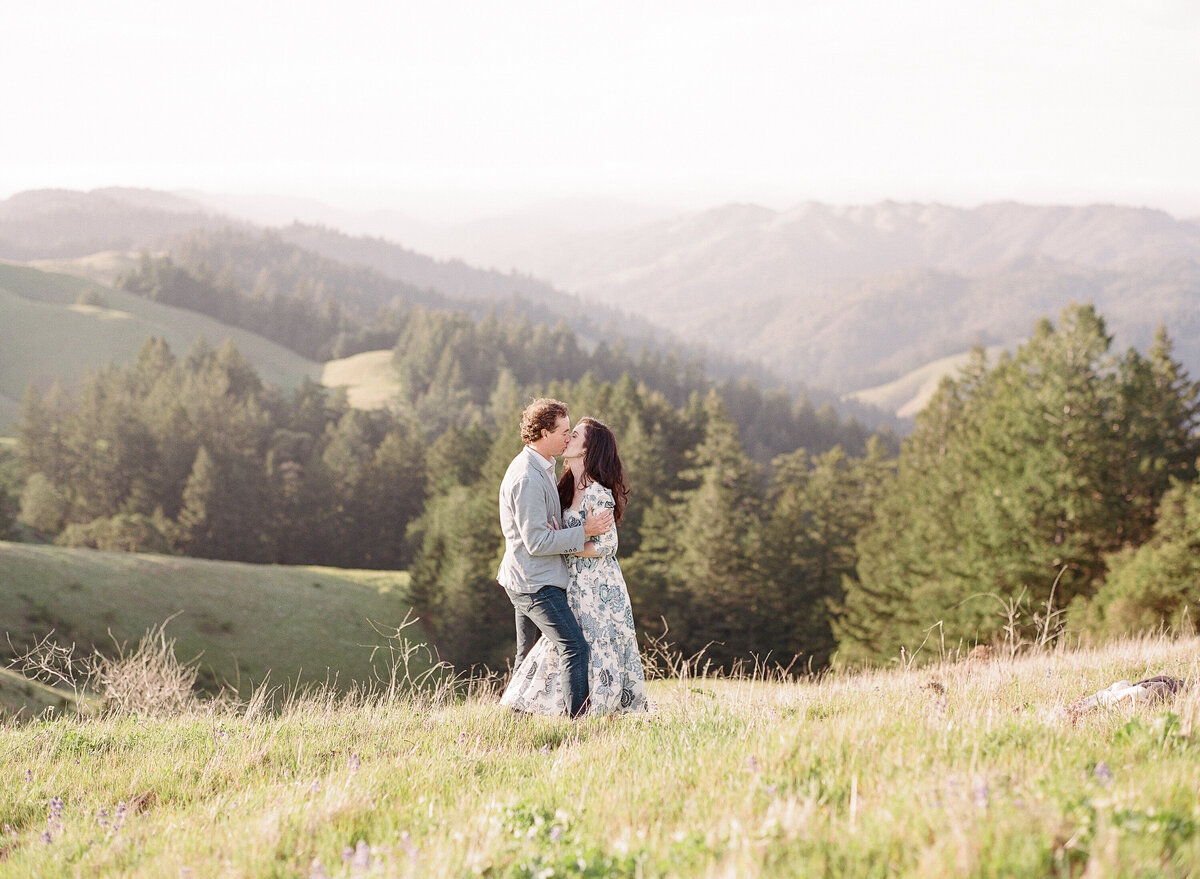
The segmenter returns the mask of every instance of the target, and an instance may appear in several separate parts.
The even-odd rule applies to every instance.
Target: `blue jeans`
[[[563,660],[563,690],[570,694],[570,717],[577,717],[585,711],[589,694],[588,671],[589,648],[578,622],[569,608],[565,590],[558,586],[546,585],[531,595],[506,590],[515,610],[517,649],[515,664],[519,666],[539,638],[544,636],[556,645]]]

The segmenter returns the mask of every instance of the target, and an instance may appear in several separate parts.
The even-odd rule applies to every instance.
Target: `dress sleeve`
[[[615,507],[615,502],[611,491],[598,483],[592,483],[589,487],[583,503],[585,517],[603,510],[613,511]],[[615,524],[607,531],[591,538],[594,548],[600,557],[615,556],[618,548],[618,539],[617,530]]]

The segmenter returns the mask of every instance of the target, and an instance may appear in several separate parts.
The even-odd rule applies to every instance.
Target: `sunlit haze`
[[[1159,207],[1181,216],[1200,215],[1200,7],[1194,0],[1016,0],[1004,4],[939,0],[789,0],[785,2],[513,2],[163,3],[69,2],[14,4],[5,14],[6,43],[0,55],[0,199],[25,189],[125,186],[314,198],[348,209],[387,208],[444,217],[512,208],[541,199],[589,196],[696,207],[735,199],[782,207],[800,202],[867,203],[890,199],[969,205],[998,200],[1057,203],[1111,202]]]

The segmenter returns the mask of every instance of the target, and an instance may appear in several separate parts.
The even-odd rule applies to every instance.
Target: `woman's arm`
[[[603,533],[593,536],[585,543],[584,550],[577,554],[585,557],[598,557],[615,556],[618,548],[618,538],[615,525]],[[588,518],[603,512],[611,513],[616,507],[611,491],[597,483],[592,483],[584,500],[583,507]],[[590,543],[592,555],[587,551]]]
[[[599,558],[600,554],[597,550],[593,540],[586,541],[582,550],[572,554],[576,557],[587,558]]]

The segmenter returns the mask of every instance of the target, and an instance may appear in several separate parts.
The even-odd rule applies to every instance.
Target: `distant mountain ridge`
[[[729,270],[742,273],[755,266],[783,264],[803,269],[806,280],[829,280],[919,268],[967,272],[986,269],[1032,256],[1093,268],[1121,268],[1140,261],[1196,257],[1200,252],[1200,222],[1177,220],[1159,210],[1108,205],[1073,207],[999,203],[968,209],[932,204],[882,203],[874,206],[840,207],[811,202],[783,212],[753,205],[732,204],[626,230],[574,240],[565,239],[546,249],[530,269],[557,282],[584,289],[608,278],[644,275],[667,264],[679,270],[722,249],[740,248],[741,258]],[[586,246],[589,258],[582,258],[576,251]]]
[[[137,249],[155,249],[173,236],[199,229],[216,229],[244,223],[209,210],[197,203],[167,193],[141,189],[109,188],[85,193],[67,190],[39,190],[19,193],[0,203],[0,258],[15,260],[79,257],[103,251],[125,251]]]
[[[336,229],[298,223],[268,230],[285,242],[350,266],[361,266],[478,309],[505,302],[560,316],[594,339],[628,338],[676,340],[703,352],[717,375],[748,371],[846,395],[888,384],[929,364],[959,355],[974,345],[1013,347],[1042,316],[1054,318],[1069,301],[1094,302],[1119,346],[1147,347],[1159,323],[1168,327],[1177,356],[1194,375],[1200,373],[1200,219],[1178,220],[1159,210],[1112,205],[1040,206],[1004,202],[973,207],[885,202],[868,206],[799,205],[786,211],[737,203],[641,223],[633,210],[624,226],[616,218],[562,225],[560,234],[547,234],[543,217],[492,218],[485,225],[494,230],[511,225],[506,235],[482,245],[478,226],[461,228],[462,259],[435,258],[383,237],[354,237]],[[111,189],[85,193],[46,191],[22,194],[0,203],[0,259],[62,258],[167,245],[190,231],[232,227],[263,235],[263,227],[233,219],[190,197],[138,190]],[[506,272],[477,268],[486,250],[486,263],[520,267]]]
[[[437,259],[382,238],[348,235],[335,229],[296,223],[274,231],[283,241],[333,260],[349,265],[366,267],[392,279],[437,293],[449,299],[479,306],[489,304],[511,304],[516,300],[525,300],[566,320],[588,341],[613,340],[618,337],[631,341],[659,340],[669,344],[673,333],[655,325],[628,310],[618,310],[608,303],[593,297],[570,294],[532,275],[479,268],[458,259]],[[713,363],[719,373],[723,364]]]
[[[114,279],[95,268],[95,254],[167,250],[195,233],[234,232],[259,235],[272,234],[282,241],[352,268],[362,267],[441,298],[478,306],[522,299],[551,309],[550,320],[559,315],[584,329],[593,320],[595,334],[619,332],[631,339],[659,338],[670,344],[670,334],[640,319],[614,310],[605,302],[587,302],[529,274],[475,267],[459,259],[431,257],[384,238],[350,234],[324,226],[296,223],[272,229],[238,218],[202,201],[199,194],[180,195],[150,190],[113,187],[85,192],[66,190],[40,190],[20,193],[0,202],[0,259],[23,261],[75,260],[59,266],[71,270],[88,270],[90,275],[108,282]],[[79,261],[92,256],[92,265]]]
[[[524,295],[540,301],[556,301],[564,295],[549,284],[529,276],[479,269],[468,265],[462,260],[441,260],[419,253],[404,246],[381,238],[360,236],[354,237],[335,229],[298,223],[294,223],[276,230],[283,240],[326,257],[350,264],[367,266],[393,278],[401,278],[417,287],[435,289],[451,298],[462,299],[507,298],[518,290]]]
[[[1195,373],[1200,364],[1200,222],[1177,220],[1161,211],[1117,206],[1051,207],[1001,203],[971,209],[887,202],[867,207],[834,207],[813,203],[782,212],[753,205],[729,205],[622,232],[564,238],[527,257],[529,269],[564,288],[607,301],[673,330],[685,339],[706,341],[733,356],[757,359],[782,376],[849,392],[888,382],[931,361],[960,353],[975,344],[1006,345],[1027,334],[1038,317],[1055,315],[1072,300],[1094,302],[1121,344],[1147,345],[1158,323],[1166,323],[1180,357]]]

